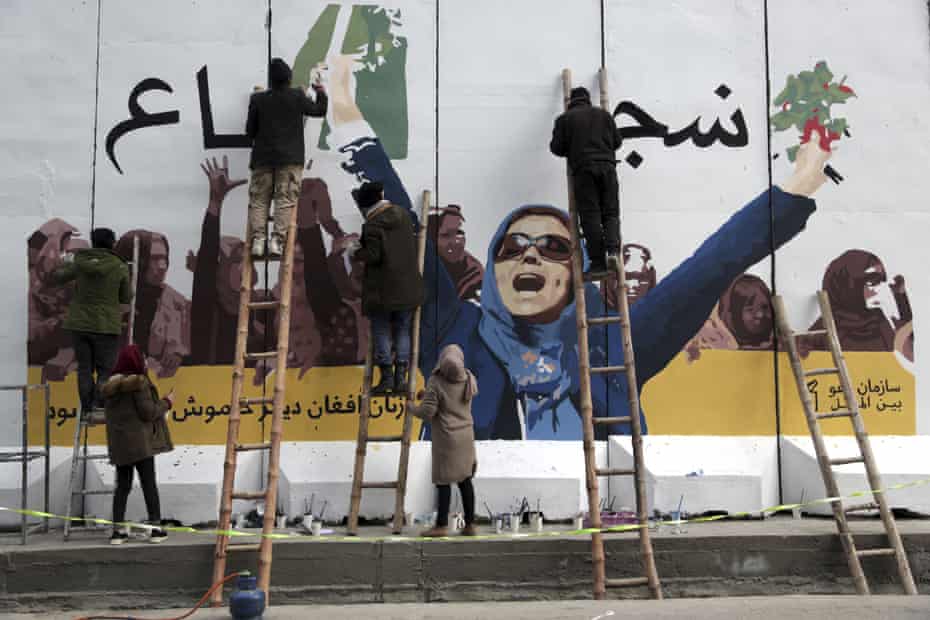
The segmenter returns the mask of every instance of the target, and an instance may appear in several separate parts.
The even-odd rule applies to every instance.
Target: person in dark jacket
[[[312,87],[316,94],[315,100],[310,100],[302,90],[290,87],[291,69],[281,58],[273,58],[269,68],[271,90],[254,93],[250,99],[246,128],[246,132],[252,143],[250,162],[251,176],[249,191],[249,213],[252,254],[259,257],[265,254],[266,239],[265,234],[269,208],[273,194],[275,201],[274,231],[268,244],[269,255],[280,256],[283,251],[284,242],[293,209],[299,197],[305,153],[303,126],[304,116],[325,117],[328,99],[321,83],[313,82]]]
[[[78,251],[72,259],[54,271],[50,279],[59,286],[75,280],[75,292],[62,328],[71,332],[78,369],[78,388],[82,413],[103,405],[97,388],[109,378],[116,356],[119,337],[122,330],[120,305],[130,303],[130,283],[128,266],[113,250],[116,239],[115,232],[106,228],[97,228],[91,232],[92,248]]]
[[[611,269],[619,268],[618,252],[620,248],[619,193],[615,152],[621,145],[622,139],[612,116],[606,110],[592,105],[589,92],[583,86],[572,89],[568,110],[557,118],[554,126],[550,149],[555,156],[567,158],[572,179],[575,201],[590,263],[589,273],[604,272],[609,261]]]
[[[411,320],[413,312],[423,301],[423,284],[417,261],[417,251],[414,225],[408,210],[384,199],[383,185],[378,182],[366,182],[352,194],[365,219],[360,243],[353,256],[365,265],[362,296],[363,311],[370,318],[374,343],[374,360],[381,372],[380,382],[372,391],[376,394],[384,394],[391,391],[402,392],[406,387],[411,345]],[[392,361],[392,342],[395,356]]]
[[[154,455],[173,450],[165,416],[173,405],[173,390],[163,398],[159,398],[156,389],[148,377],[142,352],[136,345],[128,345],[121,350],[112,375],[102,388],[105,401],[107,443],[110,462],[116,466],[116,487],[114,492],[112,519],[116,524],[110,543],[120,545],[128,540],[128,532],[124,526],[118,525],[124,522],[127,500],[132,487],[133,469],[138,472],[148,514],[148,523],[154,525],[161,524],[160,502],[156,481]],[[155,526],[150,531],[150,543],[160,543],[167,537],[165,531]]]

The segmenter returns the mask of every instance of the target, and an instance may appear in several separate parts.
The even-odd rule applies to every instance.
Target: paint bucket
[[[309,513],[303,516],[302,521],[302,525],[305,530],[309,532],[314,521],[314,516]]]
[[[409,527],[414,525],[414,518],[413,513],[409,512],[405,513],[405,518],[404,525]]]
[[[499,517],[494,520],[495,533],[499,535],[502,533],[503,527],[503,519]]]
[[[543,530],[543,519],[542,515],[537,514],[534,518],[535,531],[540,534]]]
[[[792,518],[796,520],[800,520],[802,518],[801,509],[800,507],[795,507],[791,509],[792,517]]]
[[[315,521],[310,525],[310,530],[312,535],[317,537],[321,535],[322,523],[319,521]]]
[[[575,530],[579,530],[583,529],[584,523],[584,519],[582,515],[577,515],[574,520],[574,528]]]
[[[286,515],[281,515],[276,517],[276,528],[279,529],[284,529],[286,526],[286,522],[287,518]]]
[[[671,524],[672,526],[672,534],[680,534],[686,532],[682,525],[679,521],[681,520],[681,512],[676,510],[671,512],[671,521],[676,522]]]
[[[520,515],[516,514],[510,514],[510,528],[512,534],[518,534],[520,527]]]

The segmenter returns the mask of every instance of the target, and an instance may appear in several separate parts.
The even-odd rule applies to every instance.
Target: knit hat
[[[373,182],[365,182],[358,188],[352,191],[352,196],[361,211],[365,211],[379,202],[383,197],[383,185],[379,182],[375,181]]]
[[[289,65],[282,58],[273,58],[270,63],[269,70],[269,80],[273,88],[285,87],[290,83],[292,75]]]
[[[590,94],[588,90],[584,87],[576,87],[571,90],[570,99],[572,102],[579,101],[585,101],[590,102]]]

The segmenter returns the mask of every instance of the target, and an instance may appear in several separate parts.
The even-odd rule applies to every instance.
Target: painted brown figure
[[[623,244],[622,251],[626,281],[628,288],[627,300],[630,307],[656,286],[657,278],[656,270],[652,262],[652,254],[650,249],[645,246],[634,243]],[[617,298],[619,285],[616,276],[611,275],[604,282],[602,289],[605,300],[610,309],[618,310]]]
[[[465,220],[460,206],[453,204],[429,215],[427,226],[427,234],[436,244],[439,255],[447,271],[455,284],[460,299],[479,301],[481,285],[484,273],[484,268],[480,261],[466,250],[466,237],[462,225]]]
[[[745,350],[771,350],[773,346],[773,314],[770,289],[762,279],[750,274],[742,274],[731,283],[699,332],[685,347],[690,362],[700,358],[700,351],[704,349]]]
[[[49,276],[61,263],[63,255],[89,246],[85,240],[75,238],[76,228],[63,220],[55,217],[44,224],[28,238],[29,295],[28,302],[28,327],[27,352],[29,365],[42,367],[42,381],[62,381],[69,371],[77,366],[70,336],[61,326],[73,294],[73,285],[56,286],[49,281]]]
[[[846,351],[894,351],[896,331],[912,321],[912,313],[905,286],[904,278],[897,274],[889,284],[886,270],[881,260],[870,252],[858,249],[850,249],[829,263],[823,278],[822,288],[827,292],[831,305],[841,346]],[[823,337],[808,338],[807,348],[817,350],[828,350],[827,343]],[[823,322],[821,317],[812,325],[811,329],[822,329]]]
[[[139,273],[136,296],[136,308],[134,340],[146,356],[148,365],[160,377],[173,377],[180,363],[190,352],[190,302],[176,290],[165,282],[169,261],[169,242],[163,234],[143,229],[136,229],[125,233],[116,245],[115,252],[127,261],[132,259],[133,237],[139,237]]]
[[[209,181],[209,200],[202,226],[200,247],[196,255],[188,254],[188,266],[193,272],[191,316],[191,353],[186,362],[192,365],[207,365],[230,364],[234,362],[239,299],[245,250],[245,243],[236,237],[219,235],[223,203],[228,192],[247,181],[229,179],[228,160],[225,155],[220,166],[215,158],[200,165]],[[248,351],[264,350],[265,325],[261,320],[267,312],[260,312],[253,315],[249,330]],[[253,301],[260,301],[265,298],[254,288],[258,274],[252,269]],[[267,322],[273,322],[273,315]]]
[[[368,323],[361,311],[361,277],[364,268],[359,261],[350,260],[345,253],[357,236],[353,234],[346,234],[332,215],[331,199],[325,182],[317,178],[303,180],[300,202],[298,206],[298,227],[297,242],[305,257],[305,267],[303,273],[306,301],[315,319],[320,341],[318,364],[326,366],[334,366],[358,364],[365,358],[368,344]],[[332,251],[327,255],[322,230],[333,236]]]

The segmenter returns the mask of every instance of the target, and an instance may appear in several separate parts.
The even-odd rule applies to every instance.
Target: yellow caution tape
[[[758,510],[674,520],[652,521],[646,524],[636,523],[597,528],[585,528],[570,530],[557,530],[545,532],[506,533],[467,537],[472,540],[480,540],[522,537],[580,536],[598,533],[617,533],[634,531],[644,527],[664,525],[674,526],[688,524],[696,524],[782,511],[823,504],[930,484],[930,477],[915,481],[892,485],[882,489],[857,491],[844,496],[826,497],[801,503],[782,504]],[[69,517],[41,511],[16,509],[0,506],[1,511],[36,517],[88,522],[119,527],[130,527],[147,530],[160,529],[170,532],[232,537],[259,537],[277,540],[284,539],[307,539],[309,535],[297,533],[277,533],[245,532],[240,530],[198,529],[182,526],[161,526],[132,522],[115,522],[100,518]],[[355,542],[377,542],[443,540],[449,540],[454,537],[446,537],[427,539],[416,536],[388,536],[370,537],[325,535],[310,537],[322,541]],[[455,540],[463,540],[460,536]]]

